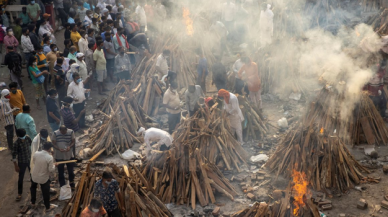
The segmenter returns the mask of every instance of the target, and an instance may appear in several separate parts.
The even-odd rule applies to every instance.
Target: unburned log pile
[[[119,183],[121,195],[124,198],[119,198],[119,194],[116,194],[116,198],[119,203],[120,210],[124,210],[121,216],[144,216],[167,217],[172,217],[173,215],[169,212],[167,208],[156,196],[152,188],[136,167],[129,168],[124,165],[122,169],[114,165],[112,168],[114,177]],[[94,194],[94,187],[97,180],[101,179],[102,171],[91,171],[90,164],[88,164],[87,169],[83,171],[81,179],[78,183],[74,194],[62,211],[62,217],[74,217],[78,216],[82,209],[86,208],[89,204]]]
[[[141,139],[137,137],[136,133],[139,127],[154,127],[159,125],[154,120],[147,115],[137,101],[127,82],[122,81],[112,90],[111,90],[107,99],[100,106],[101,111],[106,118],[98,130],[90,136],[89,143],[89,147],[92,151],[89,155],[93,155],[104,149],[108,155],[109,154],[119,152],[120,153],[132,147],[134,142],[140,142]]]
[[[152,157],[148,157],[142,169],[143,176],[148,178],[153,187],[164,203],[190,204],[194,210],[198,199],[201,206],[215,202],[215,192],[218,192],[233,200],[237,193],[234,188],[221,172],[220,169],[229,169],[236,168],[239,172],[241,166],[245,164],[246,154],[239,143],[231,135],[227,118],[216,108],[217,104],[209,111],[202,109],[193,116],[183,120],[178,128],[173,135],[173,148],[165,152],[153,151]]]

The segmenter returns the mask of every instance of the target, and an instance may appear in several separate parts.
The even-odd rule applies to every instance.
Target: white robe
[[[260,41],[261,47],[264,47],[272,43],[273,31],[273,20],[274,14],[270,8],[271,8],[271,5],[269,4],[268,3],[267,8],[264,12],[262,9],[260,16],[260,21],[259,26],[260,24]]]
[[[154,128],[150,128],[146,130],[144,136],[144,140],[146,144],[146,153],[148,154],[151,150],[151,142],[157,141],[157,144],[160,145],[164,144],[168,147],[170,147],[173,141],[173,139],[171,135],[167,132],[160,129]]]
[[[242,121],[244,121],[244,117],[241,110],[239,106],[238,98],[232,93],[228,93],[230,94],[229,104],[227,104],[224,99],[224,105],[223,107],[228,114],[229,114],[229,118],[232,131],[232,134],[236,133],[237,135],[238,141],[243,144],[242,131]]]

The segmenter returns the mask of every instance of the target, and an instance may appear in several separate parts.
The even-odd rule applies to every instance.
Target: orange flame
[[[183,17],[185,21],[186,27],[186,31],[187,35],[192,36],[194,32],[193,26],[193,22],[191,18],[190,17],[190,12],[188,8],[183,7]]]
[[[311,194],[308,188],[307,189],[308,184],[309,184],[307,180],[306,175],[304,172],[299,172],[295,170],[294,169],[292,175],[294,184],[293,188],[294,206],[293,212],[294,216],[298,216],[300,207],[301,207],[305,204],[303,200],[303,196],[306,196]]]
[[[324,129],[323,126],[320,130],[320,134],[323,134],[324,133]]]

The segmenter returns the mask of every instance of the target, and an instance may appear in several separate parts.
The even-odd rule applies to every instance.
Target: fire
[[[320,130],[320,134],[323,134],[324,133],[324,129],[323,126]]]
[[[183,7],[183,17],[186,25],[186,29],[187,35],[192,36],[194,32],[193,26],[193,22],[191,18],[190,17],[190,12],[188,8]]]
[[[305,203],[304,204],[303,197],[311,194],[308,188],[307,187],[309,183],[308,182],[306,178],[306,174],[302,172],[299,172],[295,170],[293,170],[293,175],[292,173],[293,181],[294,185],[292,191],[294,199],[294,207],[293,212],[294,216],[298,216],[300,207],[302,207]]]

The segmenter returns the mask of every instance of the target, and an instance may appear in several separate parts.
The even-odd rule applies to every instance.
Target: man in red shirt
[[[260,109],[261,109],[262,104],[261,97],[261,81],[260,76],[258,71],[258,67],[256,63],[251,61],[252,60],[248,57],[243,57],[242,60],[244,64],[241,68],[238,73],[238,77],[243,80],[247,82],[249,92],[249,96],[252,103]]]
[[[105,209],[103,208],[102,203],[99,199],[97,199],[93,198],[91,201],[89,206],[84,209],[81,213],[80,217],[106,217],[107,215],[107,213]]]

